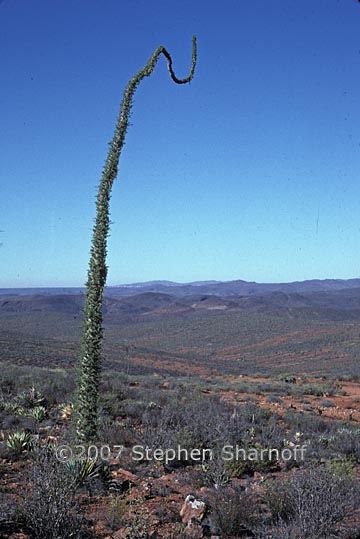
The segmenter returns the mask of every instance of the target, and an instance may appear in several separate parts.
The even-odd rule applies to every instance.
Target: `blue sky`
[[[227,0],[219,1],[191,0],[3,0],[0,4],[0,191],[0,287],[82,285],[86,278],[96,191],[125,85],[160,43],[171,52],[178,77],[186,76],[190,62],[192,33],[198,37],[198,66],[192,84],[178,87],[170,81],[163,58],[151,78],[144,80],[135,97],[132,119],[111,200],[112,225],[108,252],[109,284],[159,279],[186,281],[209,279],[240,279],[270,282],[323,278],[347,278],[360,276],[360,4],[354,0]]]

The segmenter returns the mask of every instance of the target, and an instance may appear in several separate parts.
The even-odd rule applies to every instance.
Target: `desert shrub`
[[[296,384],[297,382],[297,381],[296,377],[290,374],[283,373],[278,376],[278,379],[282,382],[284,382],[288,384]]]
[[[112,494],[106,499],[105,506],[104,517],[106,524],[113,530],[118,530],[123,523],[126,512],[126,501],[122,498],[116,495]]]
[[[173,448],[179,445],[183,448],[212,448],[221,440],[226,440],[228,431],[229,413],[224,404],[216,398],[210,398],[194,393],[182,393],[178,392],[162,407],[147,407],[142,418],[141,440],[150,447],[168,447]]]
[[[203,483],[208,486],[212,486],[216,488],[222,487],[230,483],[231,479],[236,478],[241,478],[244,474],[252,475],[256,472],[263,473],[275,467],[277,463],[269,457],[268,450],[269,445],[263,445],[255,440],[251,445],[241,444],[238,449],[244,450],[244,454],[241,450],[237,455],[237,450],[236,446],[226,446],[225,448],[219,447],[214,451],[211,458],[202,464],[203,479]]]
[[[149,402],[145,400],[140,400],[142,399],[136,400],[128,399],[122,402],[122,414],[119,416],[122,417],[131,418],[135,420],[141,421],[143,416],[149,408]]]
[[[270,480],[265,483],[265,491],[264,498],[269,508],[273,522],[279,522],[288,519],[292,511],[291,499],[289,494],[291,489],[291,484],[289,479],[284,479],[282,480]]]
[[[21,509],[21,514],[25,524],[30,531],[32,539],[64,539],[84,537],[82,521],[75,499],[76,481],[70,474],[66,473],[63,464],[57,461],[51,449],[46,448],[38,451],[35,456],[29,478],[31,483],[30,491],[26,493]]]
[[[312,395],[320,397],[338,395],[344,395],[345,391],[342,390],[340,385],[334,382],[314,382],[316,383],[300,384],[296,384],[291,386],[291,395],[297,396],[308,395]]]
[[[258,517],[257,512],[258,505],[252,494],[245,493],[243,488],[238,485],[233,487],[227,487],[213,490],[209,498],[208,502],[210,506],[210,515],[215,527],[217,528],[218,534],[222,537],[234,537],[245,536],[246,532],[250,531],[255,527]]]
[[[284,439],[286,435],[286,431],[283,425],[279,424],[278,416],[274,415],[269,417],[268,421],[263,426],[259,432],[258,437],[260,443],[265,446],[273,448],[281,449],[283,447]]]
[[[266,402],[277,404],[282,404],[284,402],[283,399],[282,399],[276,395],[272,394],[271,394],[267,397]]]
[[[149,539],[155,535],[151,533],[150,520],[149,516],[145,511],[143,506],[144,498],[133,498],[130,502],[118,497],[110,496],[105,509],[105,519],[108,525],[112,528],[116,528],[122,525],[126,528],[122,531],[121,537],[124,539]]]
[[[242,381],[237,383],[235,389],[237,393],[256,393],[256,390],[254,390],[254,384],[249,383],[251,382]]]
[[[277,417],[253,403],[247,403],[234,408],[227,405],[216,397],[202,395],[193,391],[189,393],[177,393],[163,406],[148,407],[142,418],[142,424],[137,434],[142,445],[151,447],[172,448],[179,446],[186,449],[210,449],[216,454],[218,449],[226,445],[240,445],[245,448],[256,445],[276,447],[280,449],[283,443],[284,431],[277,423]],[[210,475],[214,473],[228,475],[228,470],[220,472],[221,466],[214,462],[205,468]],[[251,471],[268,466],[266,462],[258,463],[247,463],[246,470]]]
[[[125,444],[131,445],[132,437],[131,429],[127,426],[127,421],[121,421],[113,420],[110,416],[105,415],[100,417],[99,436],[99,440],[101,440],[102,444],[113,445]]]
[[[271,483],[267,486],[265,497],[271,512],[273,523],[282,522],[287,522],[300,532],[298,536],[304,539],[326,539],[334,535],[338,526],[359,502],[359,488],[357,482],[345,475],[339,475],[326,468],[310,468],[302,470],[287,480]]]
[[[236,478],[240,478],[246,473],[250,471],[249,466],[249,461],[238,459],[231,459],[233,460],[225,461],[225,471],[228,477],[232,478],[230,479]],[[226,485],[226,482],[222,483]]]
[[[5,493],[0,491],[0,531],[6,527],[9,524],[13,523],[16,519],[16,506],[14,502],[10,499],[9,495],[5,494]]]
[[[344,457],[331,460],[327,463],[327,467],[330,472],[336,475],[345,476],[352,478],[356,478],[356,459],[353,457]]]
[[[106,370],[103,374],[101,381],[101,387],[100,385],[102,391],[117,391],[122,389],[128,387],[130,380],[129,376],[123,372],[114,371],[110,370]]]
[[[246,421],[255,425],[264,425],[269,419],[272,415],[270,411],[261,407],[256,404],[252,403],[247,403],[239,407],[239,413]]]
[[[73,392],[74,386],[74,376],[71,370],[64,371],[59,369],[42,368],[34,366],[22,365],[22,366],[6,364],[1,364],[0,386],[4,395],[8,397],[28,391],[28,388],[34,387],[44,395],[50,403],[54,403],[65,398]]]
[[[294,523],[285,522],[280,519],[275,525],[262,524],[258,526],[255,533],[255,537],[258,539],[304,539],[299,530]]]
[[[101,401],[101,408],[100,413],[103,411],[113,419],[116,419],[117,417],[125,415],[124,410],[123,402],[126,398],[125,394],[121,392],[107,392],[102,394]]]
[[[127,534],[127,539],[150,539],[151,536],[150,531],[150,527],[149,518],[144,511],[140,510],[140,511],[134,514],[131,523],[129,530]]]
[[[291,394],[291,388],[288,383],[283,382],[279,383],[279,382],[261,382],[257,383],[257,393],[261,394],[265,393],[274,393],[280,395],[287,395]]]
[[[178,524],[173,524],[170,531],[169,532],[168,539],[198,539],[199,535],[200,534],[196,534],[196,530],[193,534],[191,531],[192,530],[188,528],[183,524],[182,524],[176,523]]]
[[[221,448],[217,448],[217,450],[213,450],[213,454],[212,458],[201,464],[202,478],[203,483],[207,486],[218,488],[227,485],[232,477],[238,477],[245,471],[245,467],[243,462],[237,463],[234,461],[225,461],[222,457],[221,452]]]
[[[332,432],[334,429],[333,423],[326,421],[320,417],[307,414],[300,412],[294,412],[292,411],[285,414],[285,419],[287,424],[292,431],[299,432],[303,432],[306,437],[313,435],[315,435]]]
[[[303,406],[303,410],[307,412],[313,412],[314,410],[314,409],[313,405],[309,404],[310,403],[305,403]]]
[[[142,417],[141,423],[136,432],[137,439],[141,445],[153,448],[165,448],[201,449],[212,450],[215,456],[226,445],[240,445],[245,448],[252,447],[256,444],[261,447],[271,446],[280,449],[283,443],[284,431],[277,423],[277,418],[269,412],[252,403],[247,403],[234,408],[229,406],[216,397],[204,395],[193,391],[185,393],[175,393],[163,406],[148,406]],[[205,472],[205,482],[212,484],[223,484],[234,473],[238,476],[246,470],[250,472],[267,469],[271,463],[267,462],[248,462],[244,464],[230,465],[214,459],[212,463],[206,461]]]
[[[324,400],[321,400],[317,403],[319,407],[330,408],[336,407],[336,404],[333,402],[327,399],[322,399]]]
[[[3,395],[9,395],[14,392],[16,385],[16,376],[14,376],[14,374],[13,370],[10,365],[2,363],[0,364],[1,368],[1,377],[0,381],[1,389]]]
[[[279,449],[282,447],[285,434],[284,428],[279,424],[277,415],[268,410],[262,408],[256,404],[250,403],[246,403],[235,410],[235,418],[233,413],[229,425],[229,432],[228,443],[238,444],[245,448],[258,446],[278,448]]]
[[[198,396],[198,398],[188,399],[182,405],[184,413],[184,417],[180,425],[181,427],[179,434],[178,441],[180,445],[185,444],[184,447],[201,448],[213,448],[225,441],[229,435],[229,411],[223,403],[216,397],[211,398]]]
[[[360,380],[360,375],[349,373],[348,374],[344,374],[337,377],[339,381],[350,381],[359,382]]]
[[[359,463],[360,459],[360,430],[352,428],[345,427],[337,428],[332,437],[330,437],[328,445],[329,449],[338,454],[343,456],[355,458]]]
[[[46,399],[49,405],[52,406],[56,405],[64,401],[68,401],[73,394],[75,386],[74,377],[73,373],[70,371],[69,373],[58,371],[51,371],[47,379],[42,382],[40,386],[42,392],[46,397]]]

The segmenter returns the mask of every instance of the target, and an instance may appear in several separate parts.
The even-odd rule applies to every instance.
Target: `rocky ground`
[[[219,531],[214,521],[214,497],[218,496],[216,485],[206,475],[205,464],[183,464],[166,466],[163,462],[144,462],[134,465],[126,451],[121,460],[113,458],[108,462],[106,487],[100,482],[83,482],[77,490],[76,502],[85,520],[87,530],[94,537],[101,539],[114,539],[187,536],[194,537],[225,535]],[[256,377],[233,377],[220,378],[225,388],[218,391],[217,396],[232,412],[230,418],[236,418],[241,412],[241,406],[249,401],[276,416],[276,424],[281,425],[288,412],[305,415],[343,430],[351,428],[354,433],[359,432],[360,414],[360,385],[353,381],[338,382],[332,394],[306,394],[306,387],[322,387],[322,380],[294,378],[280,382],[293,391],[296,386],[297,395],[260,393],[261,386],[267,389],[269,384],[275,389],[279,381]],[[7,504],[10,500],[21,506],[26,492],[31,492],[31,479],[28,475],[33,459],[30,451],[10,452],[7,441],[15,428],[11,425],[1,431],[1,455],[0,494],[6,495]],[[241,490],[246,499],[252,496],[259,506],[264,505],[264,515],[267,510],[263,500],[264,488],[274,480],[279,480],[297,472],[285,462],[277,461],[263,469],[242,470],[234,473],[221,487],[226,498]],[[71,405],[51,422],[39,422],[37,433],[32,435],[42,447],[50,442],[54,446],[64,441],[71,419]],[[13,517],[0,521],[0,538],[22,539],[35,537],[19,519],[15,524]],[[169,381],[158,383],[158,401],[163,397],[171,400],[171,395],[175,390]],[[351,463],[353,477],[360,477],[359,456],[348,452],[345,461]],[[304,441],[308,434],[289,432],[287,444]],[[257,392],[242,392],[236,390],[236,384],[256,384]],[[352,528],[357,527],[357,505],[352,511]],[[213,396],[210,389],[204,387],[201,392],[205,400]],[[244,526],[238,537],[250,537],[250,530]],[[326,465],[328,457],[319,457],[318,465]],[[125,425],[123,417],[117,419],[118,424]],[[141,383],[136,383],[136,390],[141,393]],[[134,428],[138,427],[134,418]],[[259,428],[254,424],[254,432]],[[356,537],[349,532],[348,537]],[[303,386],[304,392],[299,390]]]

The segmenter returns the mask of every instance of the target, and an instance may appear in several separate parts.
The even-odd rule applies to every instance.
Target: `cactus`
[[[123,96],[119,116],[99,186],[96,205],[96,219],[94,224],[87,283],[82,336],[81,354],[78,369],[75,422],[75,432],[79,441],[91,441],[96,438],[98,422],[98,399],[101,364],[101,344],[103,335],[102,320],[102,303],[107,274],[106,258],[107,250],[107,240],[110,222],[109,213],[109,204],[112,186],[118,172],[119,158],[123,147],[128,126],[133,97],[140,82],[151,75],[159,58],[163,54],[167,61],[168,69],[171,79],[178,84],[184,84],[191,81],[195,71],[197,51],[196,38],[192,39],[192,62],[189,74],[185,79],[178,79],[173,70],[171,56],[165,47],[161,46],[156,49],[143,68],[132,77],[126,87]]]

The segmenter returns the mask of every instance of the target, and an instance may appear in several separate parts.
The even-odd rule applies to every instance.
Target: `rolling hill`
[[[109,287],[104,302],[104,365],[113,370],[144,373],[171,373],[177,375],[194,372],[210,374],[223,374],[284,372],[318,374],[360,374],[360,291],[359,280],[344,281],[330,280],[288,284],[281,290],[271,290],[270,285],[257,285],[253,294],[236,295],[228,292],[240,286],[249,289],[250,283],[239,282],[178,285],[146,284],[130,289],[131,294],[123,295],[124,289]],[[79,289],[44,289],[40,293],[31,289],[24,291],[7,291],[0,296],[0,362],[63,368],[75,366],[79,351],[84,293]],[[167,293],[147,290],[153,286],[167,289]],[[219,294],[224,284],[227,295]],[[210,289],[217,293],[204,293]],[[278,288],[283,285],[271,285]]]
[[[237,296],[233,295],[223,296],[201,293],[189,295],[182,295],[143,291],[142,287],[139,294],[126,296],[117,296],[107,295],[104,300],[104,306],[103,310],[105,321],[110,322],[114,319],[119,322],[123,320],[137,322],[144,318],[156,318],[176,316],[185,316],[199,312],[203,316],[221,312],[239,312],[264,313],[274,316],[323,320],[360,320],[360,288],[331,289],[326,291],[286,293],[282,291],[271,292],[260,294]],[[84,302],[84,294],[49,294],[17,295],[0,295],[0,313],[50,312],[70,314],[77,316],[81,315]]]
[[[225,297],[232,296],[246,296],[270,294],[276,292],[281,292],[287,294],[313,292],[321,292],[360,288],[360,279],[355,278],[346,280],[338,279],[310,280],[285,283],[258,283],[241,280],[225,281],[200,281],[188,283],[178,283],[170,281],[152,281],[114,286],[108,286],[105,292],[106,296],[117,297],[129,296],[147,292],[167,294],[180,297],[202,294]],[[0,295],[18,295],[18,296],[39,294],[43,295],[82,294],[86,291],[84,287],[64,288],[0,288]]]

